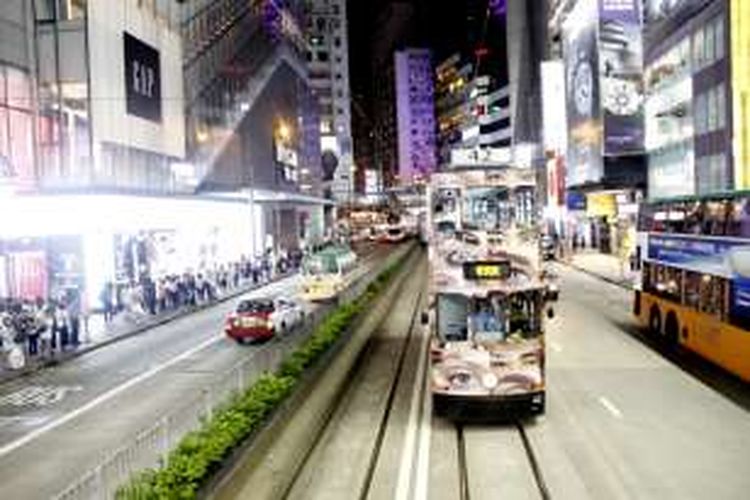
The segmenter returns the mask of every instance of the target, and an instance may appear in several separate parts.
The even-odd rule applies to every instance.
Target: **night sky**
[[[408,20],[407,27],[398,37],[400,46],[427,47],[433,49],[436,61],[440,61],[459,50],[466,49],[479,34],[482,19],[488,0],[348,0],[351,87],[353,93],[365,100],[370,100],[373,67],[371,55],[377,26],[377,19],[385,7],[391,3],[399,3],[408,4],[413,7],[413,16]],[[467,4],[477,4],[478,15],[468,14]]]

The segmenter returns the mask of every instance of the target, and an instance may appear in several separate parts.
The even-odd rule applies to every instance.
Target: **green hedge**
[[[264,424],[269,415],[292,391],[306,369],[313,365],[337,340],[352,323],[356,316],[371,304],[400,266],[400,262],[389,267],[380,274],[357,299],[350,303],[339,307],[322,321],[307,340],[288,357],[274,374],[264,374],[245,392],[234,396],[232,400],[214,412],[212,418],[205,420],[199,429],[186,435],[169,455],[164,466],[158,469],[145,471],[134,477],[117,491],[116,498],[122,500],[176,499],[195,499],[198,490],[221,466],[226,457],[252,433]]]

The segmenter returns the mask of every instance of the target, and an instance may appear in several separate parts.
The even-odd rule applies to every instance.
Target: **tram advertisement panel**
[[[443,172],[433,175],[430,188],[430,289],[434,302],[434,335],[431,349],[433,393],[451,396],[503,396],[536,394],[544,391],[542,323],[545,285],[538,278],[538,244],[533,235],[534,220],[524,220],[520,207],[526,191],[534,192],[533,172],[509,169],[501,171],[473,171]]]

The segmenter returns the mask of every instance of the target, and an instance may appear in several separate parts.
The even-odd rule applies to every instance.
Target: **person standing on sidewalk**
[[[69,342],[69,320],[66,307],[62,300],[57,300],[55,306],[53,320],[53,326],[54,336],[52,341],[53,349],[55,349],[59,341],[60,352],[66,350]]]
[[[79,290],[75,289],[76,290],[68,290],[66,304],[66,311],[69,321],[70,339],[70,343],[74,348],[78,348],[79,343],[81,308],[81,299]]]

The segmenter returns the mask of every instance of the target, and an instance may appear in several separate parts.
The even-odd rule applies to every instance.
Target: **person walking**
[[[104,316],[104,320],[107,324],[111,322],[113,318],[114,314],[113,291],[113,284],[110,282],[106,282],[100,294],[99,298],[102,305]]]

